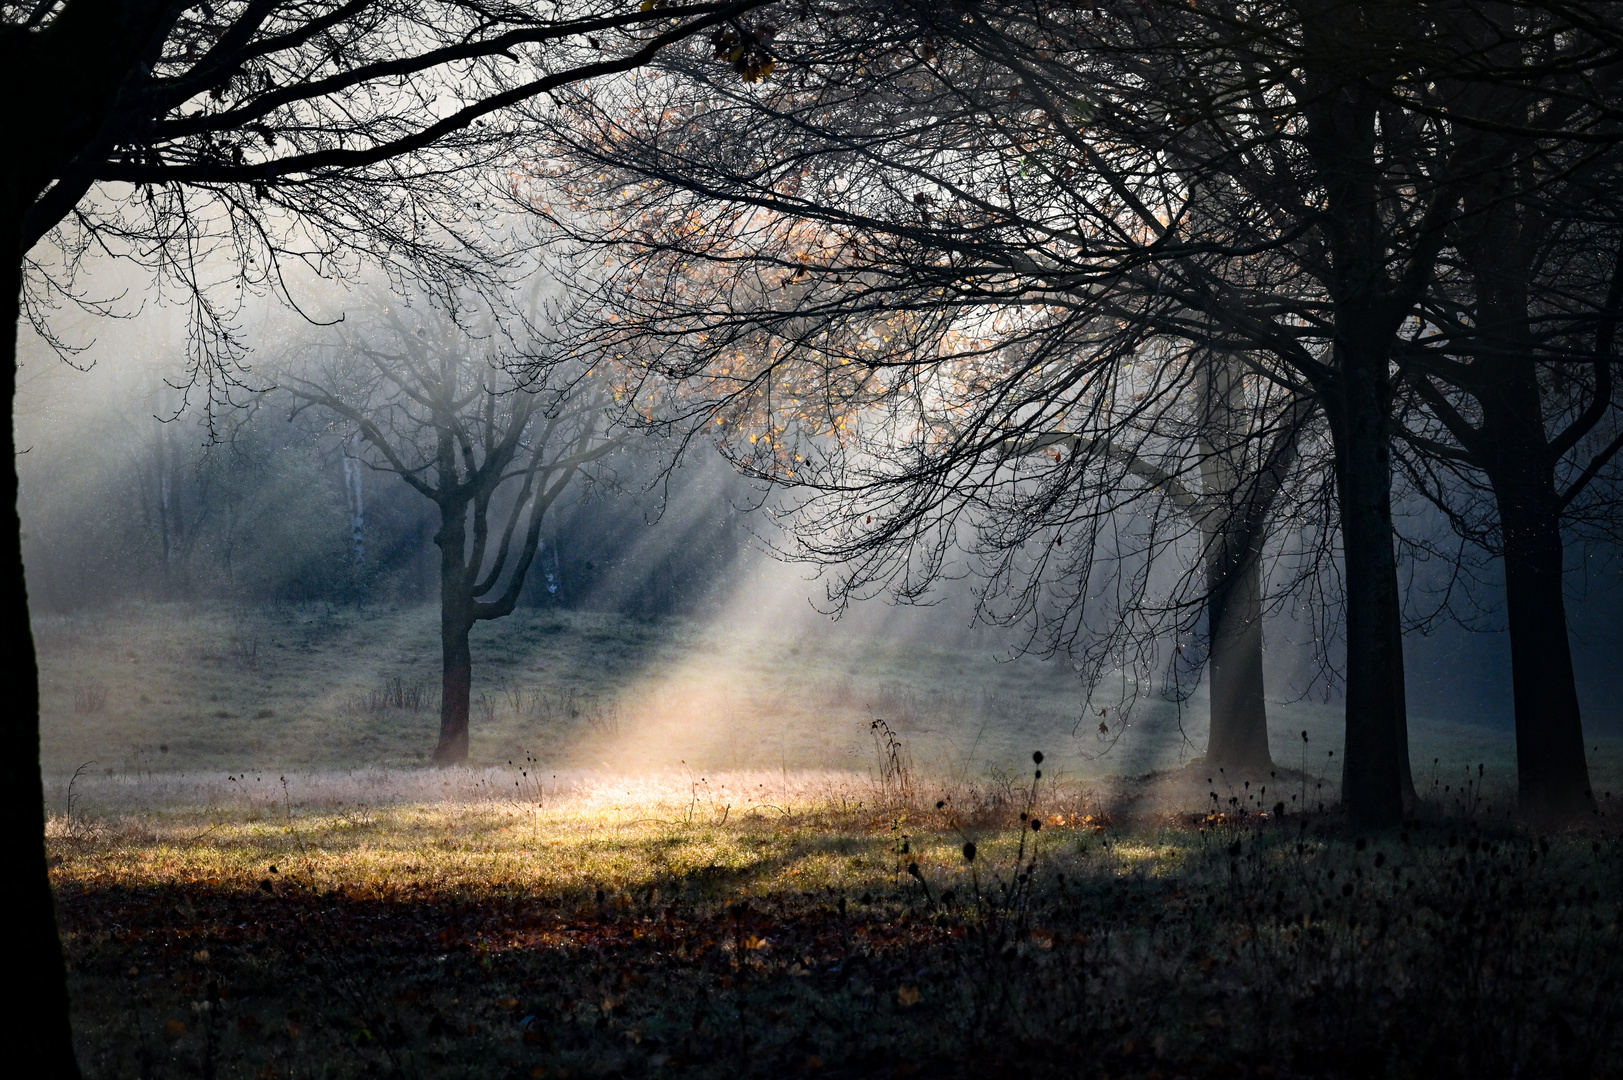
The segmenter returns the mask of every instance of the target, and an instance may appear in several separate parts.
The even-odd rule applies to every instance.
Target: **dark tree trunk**
[[[1206,570],[1208,585],[1207,613],[1210,642],[1209,680],[1211,720],[1206,763],[1243,777],[1263,775],[1274,766],[1269,749],[1263,670],[1261,560],[1254,544],[1237,566],[1230,568],[1220,552],[1208,553]]]
[[[1265,455],[1261,476],[1252,476],[1245,457],[1253,421],[1246,404],[1246,365],[1230,354],[1218,353],[1204,369],[1201,384],[1200,471],[1205,510],[1199,516],[1204,542],[1210,719],[1206,764],[1241,777],[1265,775],[1273,765],[1269,751],[1263,672],[1261,557],[1267,517],[1278,489],[1281,462],[1294,453],[1294,430]]]
[[[12,628],[3,635],[13,643],[4,650],[7,702],[0,714],[0,775],[4,801],[4,864],[9,887],[8,981],[16,995],[4,1010],[5,1054],[10,1075],[56,1080],[80,1076],[72,1044],[64,960],[57,927],[44,842],[44,799],[40,765],[38,677],[21,552],[13,404],[16,386],[16,332],[21,284],[19,210],[21,204],[14,161],[0,168],[0,195],[4,211],[6,279],[2,283],[7,358],[1,364],[7,466],[0,473],[0,619]]]
[[[1400,823],[1409,795],[1404,786],[1408,753],[1404,703],[1401,607],[1391,520],[1389,419],[1385,351],[1343,342],[1337,381],[1325,404],[1334,436],[1338,495],[1344,556],[1346,663],[1346,736],[1343,767],[1342,801],[1350,818],[1359,825],[1382,826]]]
[[[1524,815],[1544,823],[1584,816],[1594,810],[1564,604],[1562,513],[1554,472],[1559,456],[1547,432],[1529,317],[1528,269],[1535,257],[1528,222],[1504,213],[1491,215],[1471,251],[1477,274],[1481,321],[1495,348],[1471,365],[1483,378],[1473,390],[1482,408],[1482,420],[1471,459],[1486,472],[1494,491],[1502,538],[1516,731],[1519,809]]]
[[[450,507],[441,505],[441,527],[434,540],[441,549],[441,623],[442,657],[441,723],[438,743],[432,759],[434,764],[444,766],[464,763],[468,757],[471,680],[471,654],[468,638],[473,620],[466,559],[465,505]]]
[[[1521,813],[1538,820],[1555,820],[1588,814],[1594,807],[1585,755],[1580,710],[1573,671],[1563,592],[1563,546],[1556,514],[1527,511],[1501,494],[1500,513],[1505,542],[1504,561],[1512,666],[1518,771],[1518,800]]]
[[[1484,462],[1495,493],[1502,536],[1516,725],[1519,806],[1523,814],[1545,821],[1585,815],[1593,809],[1564,603],[1561,506],[1554,487],[1551,449],[1546,435],[1535,371],[1530,361],[1506,360],[1482,398],[1484,408],[1483,445],[1491,460]]]
[[[470,624],[460,610],[463,605],[452,605],[442,600],[442,670],[441,723],[438,743],[432,759],[436,765],[451,765],[464,763],[468,758],[471,679],[471,653],[469,643]]]
[[[1383,202],[1392,146],[1383,147],[1377,119],[1384,104],[1371,87],[1352,80],[1334,59],[1347,44],[1392,30],[1400,10],[1317,4],[1303,26],[1309,49],[1325,66],[1307,74],[1305,143],[1317,163],[1326,191],[1322,223],[1329,291],[1335,303],[1335,332],[1330,368],[1315,375],[1332,436],[1342,545],[1346,649],[1345,746],[1343,754],[1342,803],[1352,823],[1378,828],[1398,823],[1413,797],[1408,774],[1401,609],[1391,514],[1391,350],[1444,237],[1440,224],[1399,241]],[[1397,261],[1406,261],[1402,283],[1390,275]]]
[[[1413,782],[1412,764],[1409,752],[1409,739],[1407,723],[1406,673],[1400,669],[1392,683],[1398,744],[1401,749],[1400,760],[1400,787],[1405,813],[1417,810],[1421,804]],[[1390,631],[1391,639],[1398,643],[1400,664],[1403,632],[1400,605],[1394,605],[1391,612],[1392,624]]]

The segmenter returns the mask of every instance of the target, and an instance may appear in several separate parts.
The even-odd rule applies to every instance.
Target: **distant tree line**
[[[168,415],[156,378],[141,392],[76,405],[71,426],[24,425],[32,449],[19,460],[23,550],[32,605],[40,611],[90,610],[126,602],[223,602],[252,604],[414,605],[436,603],[439,593],[435,508],[396,477],[360,464],[363,554],[356,558],[346,471],[353,445],[343,426],[308,416],[289,423],[287,397],[232,415],[224,437],[211,437],[200,410]],[[695,459],[662,480],[660,450],[639,440],[601,461],[603,473],[555,504],[517,602],[520,606],[609,611],[640,617],[697,615],[716,597],[760,523],[746,513],[760,495],[718,461]]]

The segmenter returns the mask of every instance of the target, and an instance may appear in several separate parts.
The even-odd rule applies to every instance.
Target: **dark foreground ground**
[[[1594,1077],[1623,1075],[1623,959],[1617,923],[1623,844],[1604,828],[1542,836],[1497,819],[1462,817],[1358,836],[1328,816],[1170,815],[1127,822],[1093,814],[1079,794],[960,791],[943,806],[854,803],[845,795],[764,809],[701,799],[699,787],[645,817],[627,805],[500,802],[374,807],[252,804],[59,824],[53,848],[82,1064],[89,1077],[1223,1077]]]

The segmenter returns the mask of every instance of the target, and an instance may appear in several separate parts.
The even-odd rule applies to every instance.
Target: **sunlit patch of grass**
[[[89,1076],[613,1076],[984,1075],[994,1070],[1071,1077],[1081,1063],[1112,1075],[1618,1075],[1623,953],[1616,938],[1623,852],[1606,832],[1540,837],[1510,824],[1501,798],[1511,773],[1499,758],[1420,771],[1433,823],[1364,838],[1298,806],[1332,798],[1327,713],[1290,746],[1307,768],[1247,781],[1188,768],[1150,782],[1115,775],[1177,747],[1145,744],[1085,765],[1072,742],[1041,784],[1008,754],[1046,727],[1070,735],[1058,693],[1023,697],[952,651],[902,643],[791,644],[580,613],[521,613],[475,641],[480,687],[499,707],[474,732],[475,760],[494,766],[436,772],[410,766],[431,743],[436,717],[401,704],[436,650],[428,612],[296,609],[252,614],[143,607],[98,620],[46,619],[41,637],[53,868],[73,971],[77,1028]],[[695,705],[676,692],[724,661],[731,684]],[[717,757],[683,760],[678,735]]]
[[[724,875],[734,886],[763,894],[785,888],[849,888],[887,875],[894,883],[909,861],[957,873],[962,839],[944,812],[886,807],[866,778],[834,774],[794,780],[798,790],[787,800],[775,787],[768,802],[725,799],[757,786],[752,775],[719,775],[707,784],[703,801],[682,778],[641,782],[628,791],[611,779],[593,789],[528,801],[503,796],[502,774],[460,773],[463,796],[435,802],[363,801],[377,792],[364,779],[346,789],[342,777],[301,780],[232,798],[231,785],[198,782],[158,791],[213,795],[207,804],[161,803],[130,809],[143,785],[88,784],[82,797],[105,809],[93,827],[53,818],[49,831],[64,842],[59,858],[79,879],[141,882],[204,880],[232,887],[257,884],[272,863],[286,879],[317,890],[408,881],[443,889],[512,889],[565,892],[586,887],[633,891],[670,876]],[[986,841],[990,853],[1014,842],[992,837]],[[431,786],[443,773],[419,775]]]

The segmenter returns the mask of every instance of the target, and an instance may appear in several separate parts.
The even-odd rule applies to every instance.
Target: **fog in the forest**
[[[346,421],[312,406],[296,412],[288,381],[367,327],[361,296],[311,291],[300,303],[334,325],[302,321],[278,307],[247,307],[233,319],[247,345],[232,387],[211,386],[188,368],[188,312],[108,280],[114,318],[84,318],[57,331],[65,356],[25,331],[17,406],[25,559],[41,657],[46,771],[64,774],[88,759],[178,771],[303,765],[336,769],[419,763],[433,746],[441,656],[432,630],[438,594],[437,508],[395,476],[357,461]],[[871,770],[877,758],[872,719],[884,718],[922,769],[967,777],[1007,770],[1039,747],[1065,772],[1084,776],[1135,775],[1198,757],[1205,747],[1206,698],[1198,670],[1177,687],[1152,662],[1085,684],[1067,655],[1050,655],[1028,621],[1001,627],[975,619],[973,563],[966,559],[918,605],[896,605],[880,589],[837,610],[819,567],[795,560],[787,498],[741,479],[700,439],[671,467],[672,441],[634,435],[583,473],[548,511],[515,613],[473,629],[472,763],[529,755],[538,768],[662,772],[733,768]],[[1486,761],[1504,786],[1513,779],[1508,649],[1493,560],[1476,555],[1470,583],[1439,561],[1405,566],[1413,629],[1405,641],[1416,784]],[[1338,643],[1315,646],[1314,597],[1276,596],[1266,626],[1266,681],[1275,761],[1335,780],[1340,742]],[[1573,543],[1569,551],[1569,608],[1583,711],[1599,775],[1611,776],[1610,738],[1623,726],[1623,672],[1611,661],[1623,639],[1623,597],[1613,553]],[[1439,536],[1447,527],[1425,506],[1407,506],[1404,529]],[[255,709],[232,695],[284,699]]]

